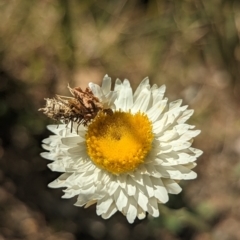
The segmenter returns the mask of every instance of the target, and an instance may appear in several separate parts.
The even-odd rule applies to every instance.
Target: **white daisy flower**
[[[103,79],[102,87],[93,83],[89,83],[89,89],[85,92],[78,88],[70,90],[75,98],[59,97],[52,99],[47,99],[47,105],[43,110],[48,116],[69,124],[51,125],[47,128],[55,134],[44,140],[43,148],[48,151],[41,154],[45,158],[53,161],[48,166],[53,171],[64,172],[59,178],[48,185],[53,188],[65,187],[63,198],[70,198],[77,196],[76,206],[89,206],[96,203],[96,213],[106,219],[118,211],[125,215],[129,223],[133,223],[136,217],[140,219],[145,218],[147,212],[154,217],[159,217],[158,203],[167,203],[169,198],[168,193],[177,194],[182,190],[178,183],[181,180],[195,179],[197,175],[192,170],[196,165],[195,161],[203,152],[191,146],[194,137],[199,134],[200,130],[193,130],[194,126],[185,123],[193,113],[193,110],[187,110],[187,106],[181,106],[182,100],[167,103],[168,99],[164,98],[165,86],[157,87],[157,85],[150,86],[148,78],[143,79],[134,94],[128,80],[121,81],[117,78],[113,91],[111,91],[111,78],[106,75]],[[78,109],[77,104],[81,105]]]

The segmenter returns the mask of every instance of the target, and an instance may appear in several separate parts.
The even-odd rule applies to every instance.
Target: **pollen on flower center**
[[[112,114],[106,114],[101,111],[89,126],[86,135],[87,151],[91,159],[97,166],[114,174],[120,174],[135,170],[139,165],[144,162],[146,156],[151,149],[153,137],[152,129],[152,125],[147,116],[139,112],[135,114],[131,114],[130,112],[125,112],[117,111]]]

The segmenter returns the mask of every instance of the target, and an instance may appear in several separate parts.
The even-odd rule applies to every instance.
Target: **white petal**
[[[81,207],[88,203],[90,201],[92,201],[96,199],[91,199],[92,195],[91,197],[83,195],[79,195],[77,199],[77,202],[73,205]]]
[[[143,186],[144,185],[142,175],[138,173],[140,172],[137,171],[135,172],[134,173],[132,179],[139,184]]]
[[[65,182],[70,175],[72,175],[72,173],[65,173],[63,174],[58,178],[52,182],[48,184],[49,187],[54,188],[64,187],[65,186]]]
[[[115,91],[119,92],[120,91],[122,87],[122,83],[120,79],[116,79],[115,83],[114,90]]]
[[[153,197],[154,195],[154,189],[153,184],[150,177],[148,175],[144,175],[142,176],[144,184],[146,188],[146,190],[148,194],[149,197]]]
[[[119,93],[115,92],[112,91],[108,93],[105,97],[106,99],[101,103],[103,103],[103,107],[107,109],[108,108],[110,108],[114,110],[115,109],[115,105],[114,103],[118,96],[118,94]]]
[[[174,167],[176,168],[176,169],[181,172],[182,176],[182,179],[188,180],[189,179],[195,179],[197,177],[197,173],[191,170],[191,166],[189,169],[188,165],[179,165]],[[192,166],[192,168],[196,166],[196,164],[192,163],[190,164],[194,164]]]
[[[58,125],[49,125],[48,124],[47,129],[56,134],[58,134],[60,130],[67,128],[66,127],[66,125],[64,124],[60,124]]]
[[[168,192],[169,193],[173,194],[177,194],[181,192],[182,189],[181,188],[174,180],[170,179],[162,179],[163,182]]]
[[[103,198],[102,194],[96,193],[94,193],[90,195],[84,195],[82,194],[78,196],[77,201],[74,205],[80,207],[84,206],[84,205],[89,203],[89,202],[91,203],[92,201],[96,201],[102,198]]]
[[[145,166],[147,165],[144,164],[140,164],[138,167],[137,172],[141,174],[139,175],[150,175]],[[152,162],[153,162],[153,159],[150,157],[146,158],[145,161],[146,164],[149,163],[148,160]],[[131,175],[134,177],[134,174]]]
[[[107,185],[109,195],[112,196],[117,190],[118,192],[119,184],[114,181],[113,181],[111,182],[110,182],[108,186]]]
[[[152,183],[153,181],[155,191],[154,192],[154,196],[160,201],[158,202],[165,203],[169,200],[169,197],[166,189],[161,179],[159,178],[160,179],[154,178],[152,178]]]
[[[42,142],[43,143],[47,145],[50,145],[48,144],[52,143],[53,139],[49,137],[50,138],[43,139]]]
[[[84,207],[84,208],[88,208],[89,207],[97,202],[97,200],[92,200],[88,202],[87,202],[85,206]]]
[[[74,205],[80,207],[81,207],[88,203],[89,199],[87,198],[84,197],[86,196],[80,196],[79,194],[77,201]]]
[[[145,78],[144,78],[137,88],[134,94],[134,102],[135,102],[139,94],[141,93],[143,89],[148,88],[150,89],[149,80],[149,78],[147,77]]]
[[[111,217],[111,216],[117,212],[117,209],[115,203],[112,203],[110,207],[109,207],[107,212],[101,215],[103,219],[107,219]]]
[[[54,160],[55,156],[55,154],[52,154],[48,152],[44,152],[40,153],[40,156],[46,159],[50,160]]]
[[[196,178],[197,174],[189,169],[189,168],[184,167],[180,165],[175,166],[171,167],[165,166],[159,166],[161,167],[156,166],[156,167],[162,175],[162,177],[166,178],[170,178],[178,180],[185,179],[192,179]]]
[[[131,197],[128,199],[128,203],[127,205],[123,210],[123,214],[126,215],[127,219],[129,223],[133,223],[137,216],[137,205],[135,200],[133,200],[135,199]]]
[[[194,128],[195,127],[187,124],[182,123],[184,124],[179,124],[174,127],[174,129],[179,133],[177,134],[182,135],[190,129]]]
[[[73,197],[77,195],[79,195],[80,191],[80,190],[76,185],[74,189],[74,187],[68,188],[65,190],[64,189],[65,194],[61,197],[67,199],[68,199]]]
[[[146,212],[142,210],[143,209],[139,206],[138,205],[137,214],[138,219],[142,220],[143,219],[146,217]]]
[[[181,107],[182,101],[181,99],[174,101],[170,103],[169,104],[169,110],[172,110],[179,107],[180,105]]]
[[[127,186],[126,184],[127,189],[127,193],[130,197],[131,196],[135,195],[136,191],[136,186],[133,180],[129,177],[128,176],[127,182]]]
[[[77,137],[70,137],[62,138],[61,140],[63,144],[67,146],[72,147],[75,145],[84,141],[84,139],[79,136],[75,136]]]
[[[198,157],[203,154],[203,151],[195,148],[190,147],[189,149],[193,154],[194,152],[195,157]]]
[[[131,110],[132,113],[135,113],[139,111],[144,112],[148,109],[149,103],[151,96],[151,92],[149,88],[144,88],[146,89],[142,89],[142,91],[138,94]]]
[[[151,88],[152,93],[153,92],[158,89],[158,88],[157,84],[153,84]]]
[[[165,127],[166,125],[167,127],[168,115],[164,114],[162,118],[159,120],[155,122],[154,121],[153,127],[153,131],[157,136],[157,134],[161,134],[161,133]]]
[[[125,189],[126,187],[126,181],[127,175],[123,174],[121,175],[119,175],[117,179],[118,184],[122,187],[121,188]]]
[[[141,208],[145,211],[147,211],[148,198],[140,191],[138,191],[136,195],[134,195],[135,200],[136,200]]]
[[[132,89],[128,80],[126,78],[123,82],[121,89],[119,91],[119,95],[116,101],[115,102],[117,109],[121,109],[123,111],[127,111],[132,108],[133,102],[133,96]]]
[[[137,211],[136,206],[130,204],[128,208],[127,214],[126,216],[129,223],[133,223],[136,218],[137,214]]]
[[[154,177],[158,178],[162,176],[160,172],[157,170],[153,164],[146,164],[145,166],[149,174],[150,175]]]
[[[81,156],[82,151],[86,151],[86,146],[84,144],[80,144],[79,146],[71,148],[68,149],[68,152],[73,155],[77,155]]]
[[[102,99],[103,94],[102,90],[100,86],[91,82],[89,84],[89,88],[91,89],[93,93],[97,98]]]
[[[114,194],[114,196],[115,202],[117,207],[119,211],[123,211],[121,210],[127,205],[128,199],[124,191],[122,190],[118,191]]]
[[[158,140],[162,142],[168,142],[173,140],[179,137],[179,136],[176,130],[174,129],[170,130],[168,130],[164,132],[162,136],[158,137]]]
[[[67,126],[67,124],[65,128],[60,130],[58,134],[58,135],[62,137],[73,136],[77,136],[76,131],[75,133],[75,128],[72,128],[72,131],[70,127],[69,129]]]
[[[155,198],[150,198],[149,201],[148,206],[147,204],[149,214],[153,216],[154,217],[158,217],[159,215],[159,211],[157,202]]]
[[[48,145],[44,144],[42,144],[42,148],[46,150],[51,151],[52,149],[52,147]]]
[[[97,208],[97,215],[102,215],[102,214],[107,212],[113,201],[112,197],[111,197],[108,195],[106,196],[102,199],[100,199],[97,203],[96,210]]]
[[[102,86],[102,90],[105,95],[111,91],[111,78],[107,76],[109,75],[105,75],[103,79]]]
[[[179,117],[177,121],[179,124],[182,123],[186,122],[192,115],[194,111],[195,110],[187,110],[180,116],[182,117]]]
[[[163,85],[157,89],[152,90],[153,101],[153,105],[154,105],[161,101],[163,98],[166,88],[166,87],[167,86]]]
[[[60,161],[55,161],[50,164],[48,164],[48,166],[52,171],[57,172],[63,172],[65,171],[67,166],[66,162]]]
[[[183,152],[177,152],[171,151],[173,152],[165,153],[158,155],[156,159],[155,160],[156,164],[164,166],[173,166],[181,164],[186,164],[192,162],[196,160],[196,157],[194,156],[192,156]]]
[[[200,135],[198,134],[202,131],[198,130],[193,130],[195,131],[191,130],[188,130],[187,132],[183,134],[180,138],[180,140],[184,141],[188,141],[195,137],[195,136]]]
[[[101,196],[97,196],[97,194],[95,194],[94,189],[94,187],[92,187],[89,192],[84,194],[80,193],[78,196],[77,202],[73,205],[81,207],[88,203],[90,201],[96,200],[100,198],[101,198]]]
[[[175,151],[177,151],[188,148],[190,147],[192,143],[188,142],[184,142],[181,140],[177,140],[170,143],[171,144],[173,148],[171,148]]]
[[[162,100],[164,101],[161,101],[153,105],[146,113],[148,117],[149,117],[152,122],[155,122],[158,118],[165,108],[167,103],[167,100]]]

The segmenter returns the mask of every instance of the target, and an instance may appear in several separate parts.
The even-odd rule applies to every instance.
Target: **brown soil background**
[[[0,0],[0,240],[43,240],[114,239],[118,240],[133,239],[151,240],[155,239],[174,240],[240,240],[240,51],[240,6],[239,1],[214,0],[210,1],[201,0],[169,1],[146,0],[80,1],[75,0],[9,1]],[[198,176],[197,180],[181,182],[184,191],[177,196],[171,196],[168,205],[160,206],[161,216],[156,219],[148,218],[130,225],[121,214],[116,214],[110,219],[106,221],[95,215],[95,206],[88,209],[73,207],[75,199],[65,200],[61,198],[61,189],[49,189],[46,185],[60,174],[50,171],[46,166],[48,162],[40,157],[42,139],[50,135],[45,126],[52,122],[36,110],[44,105],[44,97],[53,97],[56,93],[61,95],[68,94],[67,85],[84,87],[91,81],[100,83],[105,74],[109,74],[114,80],[128,78],[134,87],[146,76],[150,77],[151,83],[166,84],[167,88],[166,96],[171,100],[181,99],[196,112],[189,122],[202,131],[192,145],[205,151],[199,159],[196,169]]]

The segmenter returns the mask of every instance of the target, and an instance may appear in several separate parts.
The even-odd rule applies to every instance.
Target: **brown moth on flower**
[[[145,218],[147,212],[154,217],[159,217],[158,204],[165,204],[169,199],[169,194],[177,194],[181,191],[180,180],[188,180],[196,178],[197,174],[192,170],[196,165],[197,158],[202,154],[201,150],[191,147],[194,138],[201,132],[193,128],[196,127],[186,122],[194,112],[182,104],[182,100],[178,100],[168,103],[168,99],[164,95],[166,89],[165,85],[159,87],[155,84],[151,86],[148,78],[143,79],[134,93],[128,80],[121,81],[117,79],[112,90],[112,79],[106,75],[101,86],[89,82],[89,87],[84,91],[79,88],[69,89],[73,97],[67,97],[57,96],[53,99],[47,99],[46,107],[40,110],[54,120],[60,120],[63,124],[47,126],[55,135],[43,140],[43,148],[47,150],[40,155],[45,158],[53,161],[48,166],[52,171],[63,172],[61,176],[48,185],[53,188],[65,187],[63,198],[70,198],[77,196],[76,206],[83,206],[88,207],[96,203],[96,213],[106,219],[110,217],[119,210],[131,224],[137,218],[141,219]],[[71,121],[71,128],[67,125]]]
[[[45,114],[50,118],[57,121],[61,121],[66,124],[71,123],[71,126],[75,121],[78,125],[82,124],[85,126],[87,125],[95,118],[99,111],[102,111],[110,114],[113,111],[110,109],[104,109],[102,104],[99,100],[93,93],[89,87],[84,91],[79,87],[73,88],[67,86],[73,97],[69,97],[56,95],[56,97],[52,99],[46,98],[46,106],[38,110],[41,111]]]

